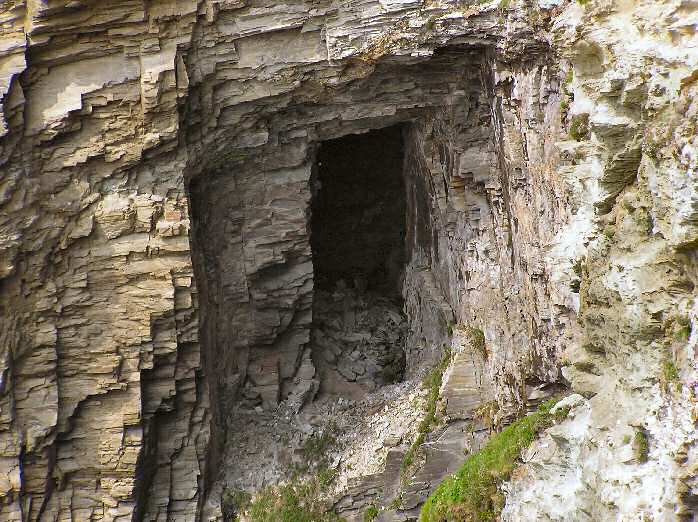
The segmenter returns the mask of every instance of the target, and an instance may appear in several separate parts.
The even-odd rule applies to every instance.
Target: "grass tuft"
[[[572,119],[569,132],[570,137],[577,141],[583,141],[588,139],[590,135],[589,114],[583,113],[584,114],[575,115]]]
[[[491,438],[480,451],[469,456],[457,473],[443,481],[427,500],[423,506],[419,518],[420,522],[462,521],[475,522],[496,520],[497,516],[505,503],[497,485],[509,478],[523,450],[533,442],[538,432],[551,425],[555,417],[549,412],[556,401],[552,400],[541,405],[538,411],[516,421]]]
[[[689,317],[685,315],[679,315],[674,317],[674,321],[676,326],[675,331],[675,338],[680,341],[687,341],[690,337],[692,329],[691,321]]]
[[[238,514],[245,510],[249,506],[251,499],[251,494],[244,490],[233,488],[227,488],[223,490],[221,498],[221,506],[223,518],[225,522],[236,520]]]
[[[440,395],[440,390],[443,380],[443,374],[448,367],[451,361],[452,355],[449,348],[445,348],[442,358],[439,363],[430,370],[423,380],[422,385],[427,391],[427,397],[424,409],[424,415],[418,427],[418,434],[403,458],[401,465],[401,473],[403,480],[407,472],[413,464],[419,448],[424,441],[427,434],[429,434],[437,423],[437,405]]]
[[[374,505],[370,505],[364,514],[363,518],[363,522],[373,522],[377,517],[379,513],[379,512],[378,508]]]
[[[312,480],[265,488],[258,493],[245,511],[245,520],[252,522],[340,522],[344,520],[331,511],[324,503],[319,500],[319,482]]]
[[[647,435],[642,429],[637,429],[634,437],[633,444],[633,450],[636,458],[638,462],[643,463],[648,462],[649,450],[649,444]]]
[[[663,381],[668,384],[671,383],[680,383],[680,377],[678,369],[674,361],[667,357],[663,362],[662,367],[662,373]]]
[[[335,514],[323,500],[323,492],[335,481],[337,471],[330,467],[328,457],[330,448],[336,441],[335,437],[336,425],[331,423],[321,433],[313,435],[307,439],[301,451],[302,462],[294,466],[288,483],[264,488],[246,501],[242,506],[235,503],[237,516],[244,514],[244,520],[248,522],[342,522],[344,519]],[[240,518],[231,518],[235,521]]]
[[[467,326],[467,333],[472,346],[475,349],[480,353],[485,360],[488,358],[488,353],[486,347],[486,342],[484,333],[481,329],[471,326]]]

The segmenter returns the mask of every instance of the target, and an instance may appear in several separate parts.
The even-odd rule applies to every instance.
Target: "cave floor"
[[[384,471],[389,450],[404,444],[409,444],[415,435],[417,426],[423,415],[426,393],[417,379],[379,387],[357,400],[327,394],[308,404],[297,414],[283,402],[275,411],[259,411],[241,410],[234,416],[230,428],[220,487],[256,491],[265,486],[292,478],[295,470],[309,464],[312,471],[318,462],[306,462],[307,457],[313,460],[322,459],[336,474],[331,486],[325,493],[330,500],[363,478]],[[310,440],[322,440],[322,454],[306,455]]]

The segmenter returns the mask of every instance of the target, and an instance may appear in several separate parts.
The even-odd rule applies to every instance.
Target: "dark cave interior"
[[[405,260],[405,221],[406,209],[403,170],[403,126],[397,125],[361,134],[354,134],[323,142],[319,151],[312,183],[311,240],[316,288],[330,291],[341,279],[347,287],[375,292],[394,297],[400,297],[400,280]]]
[[[313,306],[313,328],[312,333],[313,359],[320,376],[320,393],[356,398],[377,387],[402,380],[405,366],[404,346],[406,323],[402,308],[401,282],[405,259],[406,195],[403,172],[403,126],[398,125],[361,134],[348,135],[321,144],[311,182],[312,201],[310,226],[315,288]]]

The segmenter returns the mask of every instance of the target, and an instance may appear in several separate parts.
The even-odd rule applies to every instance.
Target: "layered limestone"
[[[450,428],[434,431],[397,520],[413,519],[423,498],[474,444],[459,436],[479,405],[494,402],[492,422],[502,425],[560,389],[572,388],[570,418],[543,436],[505,490],[507,520],[581,520],[689,517],[695,508],[695,322],[696,246],[698,239],[696,171],[696,6],[689,0],[559,0],[478,2],[409,0],[310,1],[222,0],[139,2],[131,0],[30,2],[10,0],[0,10],[0,520],[194,520],[219,516],[220,462],[236,465],[226,441],[246,455],[241,421],[263,428],[277,407],[299,414],[322,388],[323,368],[318,356],[337,350],[334,366],[352,384],[383,354],[373,343],[368,357],[349,345],[318,350],[311,210],[322,142],[399,124],[402,129],[405,229],[403,257],[395,256],[406,329],[404,375],[415,378],[464,332],[481,332],[454,361],[443,391]],[[399,457],[411,443],[401,422],[395,450],[382,450],[385,466],[371,459],[356,495],[389,501],[399,490]],[[344,491],[339,505],[358,518],[368,502]],[[263,470],[243,487],[281,478]],[[285,444],[268,429],[272,453]],[[351,462],[367,462],[356,441]],[[296,416],[283,426],[288,432],[299,425]]]
[[[568,193],[574,203],[569,223],[559,231],[549,262],[557,279],[577,279],[579,287],[578,315],[582,331],[580,342],[568,345],[562,359],[563,373],[578,394],[570,403],[570,420],[550,430],[529,452],[513,483],[508,487],[509,497],[502,519],[571,520],[692,520],[696,512],[696,437],[695,433],[696,335],[696,221],[696,75],[698,60],[695,6],[685,1],[627,2],[565,6],[554,29],[553,36],[572,66],[566,85],[571,139],[558,143],[563,159],[559,172],[570,184]]]

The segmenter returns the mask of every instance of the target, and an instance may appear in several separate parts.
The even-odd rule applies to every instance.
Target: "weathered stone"
[[[698,224],[695,6],[691,0],[541,0],[537,2],[380,1],[275,3],[262,0],[35,2],[9,0],[0,7],[0,520],[189,520],[218,515],[213,492],[226,438],[234,443],[240,419],[273,435],[271,412],[289,406],[296,417],[311,405],[325,363],[368,383],[391,362],[366,359],[361,348],[377,337],[350,330],[342,340],[313,336],[317,292],[308,215],[321,142],[402,124],[406,251],[383,262],[392,280],[405,263],[400,283],[408,332],[404,344],[406,375],[412,380],[439,357],[457,325],[481,330],[487,359],[474,371],[457,355],[446,405],[456,424],[469,415],[478,394],[495,400],[505,421],[567,384],[588,398],[542,439],[508,488],[504,519],[569,519],[586,512],[593,519],[690,517],[698,497],[695,475],[695,334]],[[623,438],[637,428],[650,437],[647,462],[630,459]],[[292,462],[279,441],[264,462]],[[424,484],[432,486],[445,459],[435,456]],[[360,310],[346,310],[341,322],[361,326]],[[256,456],[265,437],[240,441]],[[368,278],[348,281],[359,292],[372,291]],[[262,470],[262,483],[282,478],[276,469]],[[391,342],[373,343],[374,352],[390,351]],[[415,510],[427,488],[413,490]],[[292,420],[277,429],[296,429]],[[310,357],[319,345],[324,357]]]

